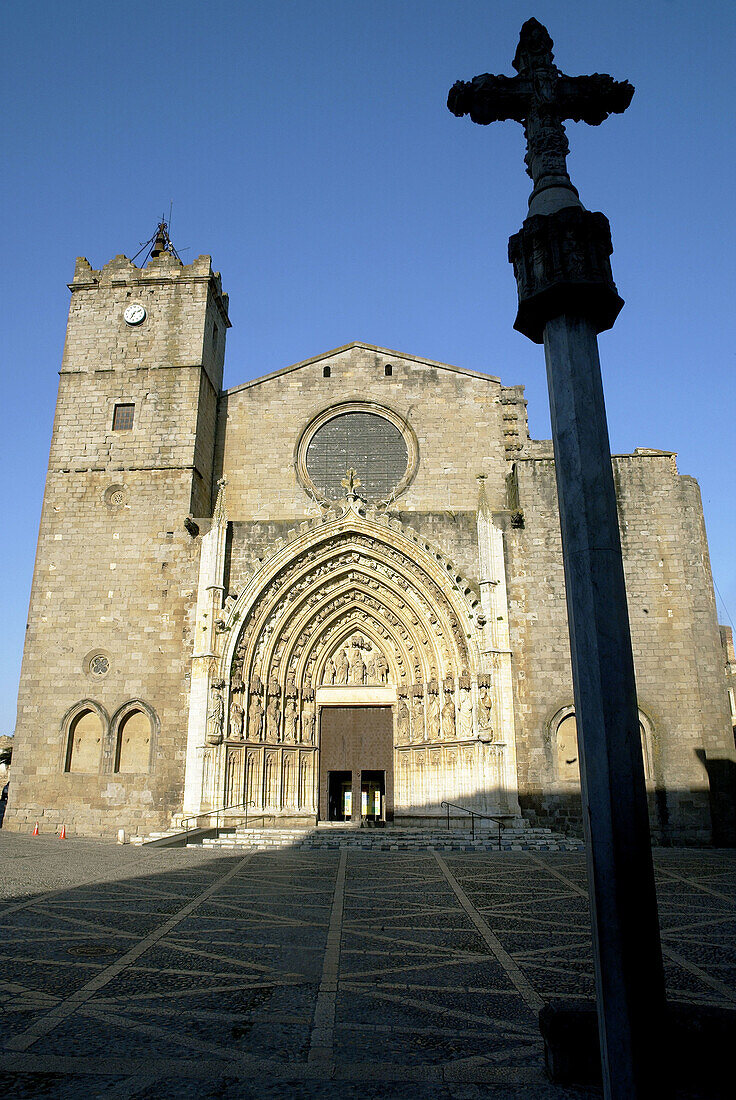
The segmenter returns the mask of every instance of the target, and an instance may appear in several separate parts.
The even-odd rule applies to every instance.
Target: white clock
[[[131,326],[136,326],[141,324],[146,317],[146,309],[139,303],[132,303],[125,308],[123,315],[124,321]]]

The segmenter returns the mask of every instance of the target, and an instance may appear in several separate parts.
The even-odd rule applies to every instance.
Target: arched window
[[[574,710],[570,705],[559,710],[550,723],[551,740],[555,765],[556,778],[562,783],[579,785],[580,781],[578,739],[577,741],[577,723]],[[639,714],[639,729],[645,779],[649,783],[653,777],[652,755],[653,749],[653,736],[652,723],[640,709]]]
[[[135,708],[128,711],[119,722],[117,735],[114,771],[120,773],[144,772],[149,770],[152,732],[150,717],[142,710]]]
[[[645,715],[643,711],[639,710],[639,725],[645,780],[647,784],[654,781],[654,728],[650,719]]]
[[[556,754],[557,776],[560,781],[567,783],[579,783],[580,779],[577,735],[577,724],[575,714],[572,712],[563,716],[557,725],[556,738]]]
[[[99,715],[92,707],[80,709],[72,718],[68,728],[64,769],[67,772],[93,774],[99,771],[103,725]]]

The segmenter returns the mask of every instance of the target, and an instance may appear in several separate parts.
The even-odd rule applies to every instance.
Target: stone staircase
[[[469,829],[432,827],[387,826],[383,828],[361,828],[353,826],[326,824],[308,827],[266,827],[221,829],[218,837],[205,837],[186,847],[231,851],[318,850],[418,851],[481,852],[518,851],[584,851],[582,840],[553,832],[550,828],[534,828],[522,819],[502,829],[499,837],[496,829],[480,831],[477,826],[474,839]]]

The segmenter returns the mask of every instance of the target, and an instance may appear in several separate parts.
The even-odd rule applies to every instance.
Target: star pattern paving
[[[114,878],[112,864],[97,881],[76,881],[50,890],[29,888],[0,902],[1,1020],[0,1083],[4,1097],[195,1098],[425,1097],[434,1099],[599,1096],[599,1090],[555,1088],[546,1078],[536,1012],[546,999],[594,995],[584,856],[577,853],[484,853],[281,851],[228,856],[160,850],[137,860],[126,854]],[[673,1001],[733,1006],[736,1001],[736,852],[664,850],[655,854],[668,995]],[[28,837],[1,837],[0,857],[32,842]],[[74,851],[47,846],[47,859]]]

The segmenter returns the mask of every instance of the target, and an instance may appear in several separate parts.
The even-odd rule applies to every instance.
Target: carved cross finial
[[[213,519],[217,525],[227,522],[227,518],[225,508],[225,488],[228,482],[227,478],[224,476],[217,481],[218,492],[213,515]]]
[[[523,122],[527,146],[525,160],[527,172],[535,183],[529,206],[545,191],[555,191],[530,212],[548,213],[555,209],[580,203],[567,171],[566,156],[569,150],[564,123],[566,119],[598,125],[612,113],[622,113],[629,105],[635,89],[627,81],[619,82],[604,74],[570,77],[560,72],[553,62],[552,41],[545,27],[535,19],[529,19],[521,28],[519,44],[512,64],[519,75],[512,77],[481,74],[469,82],[457,81],[450,91],[447,106],[458,117],[468,114],[473,122],[484,125],[503,120]]]
[[[341,485],[346,489],[348,498],[356,498],[356,489],[362,484],[357,475],[357,471],[353,467],[346,469],[346,476],[341,481]]]
[[[477,510],[479,515],[485,518],[491,514],[486,492],[486,487],[487,475],[482,473],[475,476],[479,487],[478,506]]]

